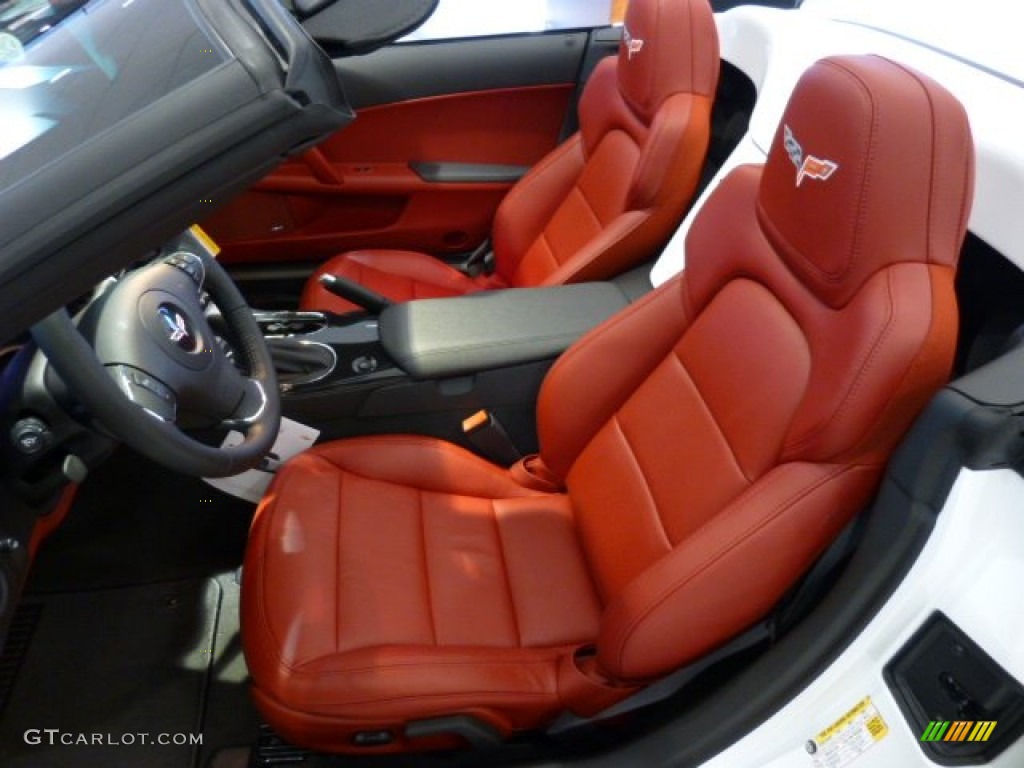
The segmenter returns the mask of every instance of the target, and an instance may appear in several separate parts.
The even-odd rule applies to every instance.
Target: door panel
[[[495,209],[511,185],[507,166],[531,166],[557,145],[574,92],[588,37],[584,32],[393,46],[337,65],[351,99],[359,106],[357,120],[317,149],[290,161],[203,223],[222,246],[225,263],[320,260],[345,250],[360,248],[406,248],[444,255],[471,250],[489,234]],[[505,168],[492,181],[476,172],[465,181],[419,175],[409,164],[488,164]]]
[[[495,37],[392,45],[367,56],[336,60],[335,65],[349,100],[356,109],[388,103],[449,94],[571,83],[576,80],[588,37],[586,32],[556,32]]]

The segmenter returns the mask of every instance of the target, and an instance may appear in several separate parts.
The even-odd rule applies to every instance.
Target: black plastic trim
[[[408,165],[422,180],[432,183],[514,183],[523,177],[529,170],[529,166],[479,163],[413,161]]]
[[[432,41],[388,46],[366,56],[334,60],[335,68],[350,101],[356,109],[420,98],[470,92],[575,83],[589,35],[585,32],[552,32],[548,33],[450,41]]]
[[[404,729],[406,738],[413,741],[436,736],[457,735],[475,749],[483,750],[495,747],[502,742],[501,733],[493,727],[477,718],[466,715],[449,716],[409,722]]]
[[[931,761],[946,766],[979,765],[991,762],[1024,733],[1024,687],[959,627],[941,612],[935,612],[884,668],[884,677],[913,733],[919,735],[918,744]],[[986,740],[972,740],[976,728],[989,730]],[[937,727],[940,738],[926,738],[932,726]],[[957,734],[957,722],[971,724]],[[934,721],[945,722],[946,726],[940,726]]]

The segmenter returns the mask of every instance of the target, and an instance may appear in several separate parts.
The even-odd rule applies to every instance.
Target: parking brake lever
[[[329,292],[361,307],[374,315],[378,315],[393,302],[387,298],[347,278],[326,274],[319,277],[320,284]]]

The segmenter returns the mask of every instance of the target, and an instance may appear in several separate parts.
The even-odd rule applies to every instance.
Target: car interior
[[[827,56],[799,77],[763,162],[719,172],[746,133],[758,88],[721,53],[709,0],[630,0],[622,26],[395,44],[434,12],[438,0],[333,3],[328,0],[94,0],[25,50],[34,67],[60,67],[35,84],[51,100],[29,142],[0,157],[0,284],[0,307],[11,329],[0,350],[0,451],[0,762],[6,766],[394,766],[699,764],[761,723],[835,657],[897,585],[926,539],[957,469],[1010,462],[999,380],[1022,363],[1024,274],[969,227],[975,151],[967,115],[952,93],[926,75],[877,55]],[[77,734],[136,734],[110,749],[79,741],[44,751],[24,734],[49,727]],[[655,287],[649,272],[687,214],[685,270]],[[176,62],[155,94],[144,58]],[[139,733],[203,736],[149,745]]]

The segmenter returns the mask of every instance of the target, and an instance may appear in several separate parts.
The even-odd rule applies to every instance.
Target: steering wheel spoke
[[[240,431],[246,433],[253,425],[258,423],[265,413],[268,407],[269,400],[263,385],[257,381],[250,379],[246,380],[244,395],[233,413],[221,422],[221,427]]]
[[[177,396],[169,387],[157,378],[139,369],[126,365],[117,364],[107,366],[107,370],[124,395],[133,403],[152,416],[168,423],[174,423],[177,418]]]

